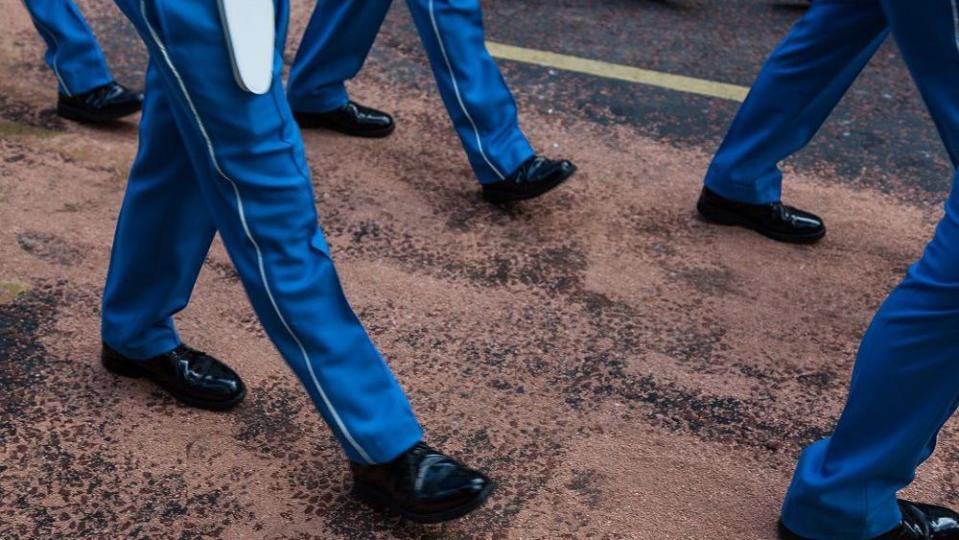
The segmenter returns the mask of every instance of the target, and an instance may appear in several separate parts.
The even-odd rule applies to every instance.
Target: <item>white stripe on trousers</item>
[[[212,141],[192,100],[183,80],[172,61],[164,45],[147,17],[145,0],[140,0],[141,15],[155,43],[159,49],[167,65],[175,77],[196,121],[200,131],[205,140],[210,158],[217,173],[231,185],[235,195],[239,216],[245,235],[255,249],[261,280],[271,304],[278,318],[299,349],[315,387],[336,425],[353,448],[364,460],[371,464],[375,462],[353,437],[332,404],[317,377],[305,347],[284,318],[275,300],[267,279],[264,262],[261,250],[253,236],[247,222],[239,189],[236,183],[223,172],[216,157]]]
[[[439,28],[435,17],[434,8],[434,0],[429,0],[429,12],[432,24],[439,47],[447,67],[455,94],[459,105],[462,111],[471,125],[475,135],[478,148],[482,157],[487,164],[500,179],[504,180],[505,176],[491,163],[484,150],[480,134],[477,126],[467,109],[463,101],[450,60],[447,54]]]
[[[27,0],[22,0],[25,7],[34,23],[40,31],[41,33],[45,33],[54,43],[59,52],[60,46],[53,33],[40,22],[34,18],[27,4]],[[71,97],[72,95],[68,87],[59,72],[57,65],[57,55],[55,55],[52,64],[52,69],[67,97]]]

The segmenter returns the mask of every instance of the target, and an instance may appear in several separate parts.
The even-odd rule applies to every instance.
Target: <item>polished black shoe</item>
[[[230,368],[218,360],[204,353],[182,345],[169,352],[144,361],[128,359],[104,343],[101,357],[102,363],[107,370],[122,376],[135,378],[144,377],[156,383],[175,398],[188,405],[203,409],[219,411],[228,410],[236,406],[246,396],[246,389],[240,377]]]
[[[95,123],[115,120],[138,112],[141,108],[143,100],[142,92],[133,91],[114,81],[82,94],[71,96],[59,94],[57,112],[59,116],[75,121]]]
[[[385,507],[412,521],[419,523],[438,523],[462,517],[482,505],[495,487],[493,482],[480,472],[470,469],[421,442],[390,463],[377,465],[365,465],[351,462],[354,483],[353,494],[359,499],[375,507]]]
[[[544,194],[558,186],[572,176],[576,171],[575,165],[567,160],[552,160],[537,156],[533,156],[525,162],[507,178],[498,182],[483,185],[483,196],[490,202],[498,203],[525,200],[537,197]]]
[[[755,231],[775,240],[790,243],[812,243],[821,239],[827,233],[822,219],[808,212],[784,205],[780,202],[765,204],[747,204],[724,198],[708,188],[704,187],[697,205],[698,212],[708,221],[719,224],[741,226]]]
[[[359,104],[349,100],[345,105],[336,109],[321,113],[293,112],[295,118],[302,129],[328,129],[351,136],[371,138],[380,138],[388,136],[394,131],[395,123],[392,117],[388,114]]]
[[[899,500],[899,505],[903,518],[899,526],[895,529],[871,540],[959,540],[959,513],[943,507]],[[811,540],[795,534],[786,528],[780,520],[778,528],[780,540]]]

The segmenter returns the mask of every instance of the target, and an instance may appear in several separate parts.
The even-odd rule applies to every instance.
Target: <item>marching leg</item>
[[[70,0],[23,0],[35,26],[47,45],[45,60],[58,79],[59,91],[57,111],[59,115],[72,120],[90,122],[102,122],[121,118],[141,110],[142,94],[128,89],[115,81],[108,67],[102,51],[91,30],[75,4]]]
[[[196,172],[199,190],[265,329],[310,394],[352,460],[364,463],[389,461],[414,445],[423,434],[399,385],[344,298],[324,238],[318,226],[311,183],[298,130],[287,105],[278,73],[282,63],[277,52],[273,88],[265,95],[246,94],[235,83],[217,9],[211,5],[126,1],[120,3],[145,35],[177,125]]]
[[[815,215],[781,204],[782,174],[777,164],[802,148],[809,142],[888,34],[888,24],[878,4],[843,0],[817,0],[767,60],[709,167],[698,209],[705,218],[716,223],[745,226],[776,240],[788,242],[814,242],[823,237],[826,231],[821,219]]]
[[[376,138],[389,136],[396,125],[389,114],[350,101],[345,86],[345,81],[356,76],[366,59],[391,4],[391,0],[318,0],[298,50],[290,72],[287,95],[297,121],[303,129],[319,128],[328,129],[353,136]]]
[[[494,202],[528,199],[541,195],[561,184],[575,172],[573,164],[565,160],[549,160],[536,155],[519,126],[518,113],[515,101],[498,67],[485,46],[481,6],[478,0],[408,0],[408,5],[427,53],[444,103],[486,197]]]
[[[169,108],[169,103],[159,90],[147,95],[140,127],[139,150],[130,174],[113,244],[111,261],[104,293],[102,334],[104,341],[127,357],[146,359],[174,349],[181,343],[175,331],[172,317],[186,306],[216,230],[194,176],[194,171]],[[148,86],[159,88],[159,75],[152,61],[147,71]]]
[[[197,183],[195,173],[171,112],[171,105],[162,91],[158,72],[152,61],[147,70],[149,92],[140,126],[140,147],[129,178],[115,236],[103,302],[101,331],[103,342],[102,362],[106,368],[119,375],[151,378],[184,404],[211,410],[227,410],[242,402],[246,389],[239,376],[222,362],[180,343],[172,317],[186,306],[214,235],[215,227]]]
[[[897,501],[897,492],[913,481],[916,469],[932,452],[938,432],[959,403],[959,345],[954,336],[959,323],[959,192],[956,188],[957,176],[945,208],[945,213],[923,255],[880,308],[864,338],[856,362],[846,406],[832,436],[807,448],[802,454],[782,510],[783,538],[840,539],[867,539],[890,533],[889,538],[955,538],[959,533],[959,514],[943,508]],[[956,46],[959,30],[953,23],[959,15],[955,0],[914,4],[888,0],[881,2],[903,56],[953,158],[959,153],[959,51]]]
[[[24,4],[29,12],[36,28],[48,46],[45,57],[47,63],[57,76],[61,92],[67,95],[82,94],[113,81],[113,77],[107,64],[102,50],[83,16],[72,0],[24,0]]]
[[[248,94],[236,86],[217,8],[206,2],[117,0],[144,39],[157,68],[160,92],[165,96],[194,169],[193,176],[263,326],[335,434],[351,463],[357,495],[387,506],[416,521],[443,521],[464,515],[483,503],[493,488],[487,478],[421,443],[422,431],[399,384],[346,301],[317,221],[313,192],[301,140],[280,81],[282,31],[278,32],[273,87],[264,95]],[[279,0],[280,26],[285,23],[286,2]]]

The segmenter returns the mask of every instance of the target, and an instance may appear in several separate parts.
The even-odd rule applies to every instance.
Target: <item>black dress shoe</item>
[[[321,113],[293,112],[294,116],[301,128],[306,129],[314,129],[318,128],[327,129],[352,136],[372,138],[380,138],[388,136],[394,131],[395,125],[393,118],[389,114],[356,103],[349,100],[345,105],[333,110]]]
[[[429,447],[422,441],[390,463],[378,465],[366,465],[350,462],[354,480],[353,495],[373,506],[385,507],[412,521],[419,523],[437,523],[462,517],[482,505],[495,487],[493,482],[483,474],[469,468]]]
[[[949,509],[937,506],[900,500],[899,505],[902,515],[902,523],[895,529],[871,540],[959,540],[959,514]],[[779,535],[781,540],[809,540],[788,530],[780,520],[779,525]]]
[[[150,379],[168,392],[175,398],[188,405],[203,409],[221,411],[233,408],[245,397],[246,389],[240,377],[230,368],[218,360],[204,353],[182,345],[169,352],[144,361],[128,359],[104,343],[101,358],[105,369],[122,376],[135,378],[144,377]]]
[[[708,188],[704,187],[697,205],[698,212],[708,221],[720,224],[741,226],[755,231],[775,240],[791,243],[810,243],[818,241],[826,234],[825,225],[820,218],[808,212],[784,205],[780,202],[765,204],[747,204],[722,197]]]
[[[573,175],[576,171],[575,165],[567,160],[552,160],[538,156],[534,156],[525,162],[514,172],[504,180],[490,184],[483,185],[483,195],[488,201],[496,203],[525,200],[540,196],[558,186]]]
[[[57,112],[59,116],[76,121],[96,123],[119,119],[137,112],[142,108],[143,96],[142,92],[133,91],[114,81],[82,94],[71,96],[59,94]]]

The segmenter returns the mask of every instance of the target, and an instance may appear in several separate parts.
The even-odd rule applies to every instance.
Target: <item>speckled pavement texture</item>
[[[0,0],[0,356],[0,539],[500,539],[771,539],[781,498],[800,448],[828,432],[842,404],[855,350],[872,313],[930,237],[948,181],[948,161],[892,45],[883,49],[812,148],[788,164],[787,200],[825,216],[831,234],[816,247],[784,246],[744,231],[701,223],[693,209],[703,172],[736,104],[512,63],[503,64],[523,112],[522,122],[537,149],[575,160],[581,171],[568,185],[540,200],[506,208],[484,204],[444,113],[404,5],[396,5],[363,75],[350,86],[357,100],[395,112],[400,128],[386,141],[355,140],[323,133],[305,133],[320,216],[351,301],[400,378],[428,430],[429,441],[490,472],[501,486],[487,506],[461,522],[421,527],[369,511],[348,498],[349,476],[337,446],[257,323],[222,247],[216,244],[179,327],[189,343],[229,361],[249,382],[249,398],[231,414],[202,412],[183,407],[145,382],[114,377],[98,366],[99,302],[115,219],[136,145],[136,119],[98,128],[82,127],[54,116],[54,78],[41,62],[42,48],[19,1]],[[764,55],[801,12],[801,6],[757,1],[491,0],[486,2],[490,35],[497,41],[747,85]],[[108,0],[81,1],[123,82],[139,83],[145,58],[137,38]],[[952,422],[908,495],[945,504],[959,505],[959,438]],[[296,0],[289,58],[311,6]]]

